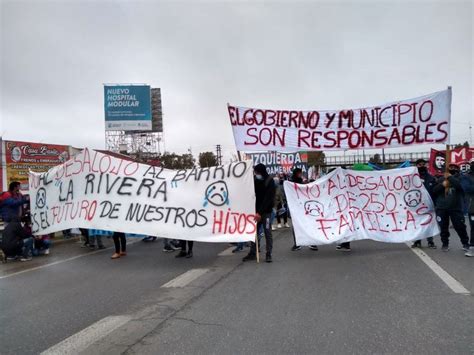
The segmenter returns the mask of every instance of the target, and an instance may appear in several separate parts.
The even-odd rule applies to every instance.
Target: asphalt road
[[[90,341],[81,353],[176,354],[306,353],[343,354],[406,354],[474,354],[474,259],[464,257],[457,239],[453,238],[451,252],[422,249],[469,291],[469,295],[456,294],[404,244],[386,244],[367,241],[355,242],[351,253],[338,252],[331,246],[322,247],[319,251],[303,250],[291,253],[292,241],[287,229],[275,233],[274,263],[241,263],[244,253],[217,256],[227,245],[195,244],[195,258],[182,260],[161,252],[161,242],[151,244],[137,243],[131,246],[127,257],[116,261],[109,260],[110,250],[89,255],[74,243],[58,247],[49,262],[59,261],[59,264],[0,279],[1,332],[0,333],[1,354],[34,354],[47,349],[105,317],[126,315],[132,320],[99,340]],[[205,268],[206,273],[184,287],[163,289],[164,284],[187,271]],[[0,266],[3,276],[36,266],[6,264]],[[73,254],[81,257],[67,261]]]

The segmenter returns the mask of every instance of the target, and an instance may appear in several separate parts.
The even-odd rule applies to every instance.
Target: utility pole
[[[222,156],[221,145],[219,144],[217,145],[216,146],[216,157],[217,163],[219,166],[222,165]]]

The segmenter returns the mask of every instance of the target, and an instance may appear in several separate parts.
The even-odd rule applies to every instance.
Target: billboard
[[[28,190],[28,174],[29,170],[37,172],[44,172],[57,165],[61,164],[69,159],[69,146],[48,144],[24,142],[12,141],[4,141],[5,154],[6,186],[13,181],[20,181],[22,190]]]
[[[104,85],[104,103],[106,130],[139,131],[148,131],[152,130],[151,95],[150,86],[146,85]]]
[[[306,152],[284,153],[278,152],[271,151],[273,152],[249,153],[245,154],[248,159],[252,159],[254,166],[261,163],[265,165],[267,169],[267,172],[271,175],[282,173],[289,175],[291,174],[294,168],[298,168],[302,169],[304,176],[307,176],[308,171],[307,154]]]
[[[162,104],[161,93],[161,92],[160,88],[152,88],[151,91],[151,99],[152,121],[152,131],[155,132],[163,132]]]

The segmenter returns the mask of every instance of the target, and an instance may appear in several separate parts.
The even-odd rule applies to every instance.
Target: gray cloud
[[[1,1],[1,112],[4,138],[69,144],[80,146],[102,147],[104,143],[103,100],[103,83],[146,83],[162,88],[166,146],[167,150],[184,152],[191,146],[194,152],[213,149],[214,144],[222,144],[227,152],[233,149],[232,134],[226,111],[226,103],[270,108],[331,109],[366,106],[419,96],[453,85],[453,141],[464,141],[470,139],[468,127],[473,117],[472,61],[472,6],[471,2],[356,2],[150,2],[58,1]]]

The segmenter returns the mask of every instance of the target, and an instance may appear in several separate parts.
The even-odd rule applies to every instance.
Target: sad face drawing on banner
[[[41,187],[43,188],[38,189],[36,196],[36,207],[40,209],[44,208],[46,204],[46,192],[45,188]]]
[[[422,199],[422,194],[420,190],[411,190],[407,192],[406,192],[404,196],[404,200],[407,206],[410,207],[416,207],[421,203]]]
[[[308,215],[316,217],[324,217],[324,206],[320,203],[314,200],[311,200],[306,202],[304,206],[306,216],[307,215]]]
[[[222,206],[226,204],[229,205],[229,193],[227,185],[224,181],[220,180],[208,186],[205,192],[205,196],[204,200],[203,207],[207,207],[209,203],[218,207]]]

